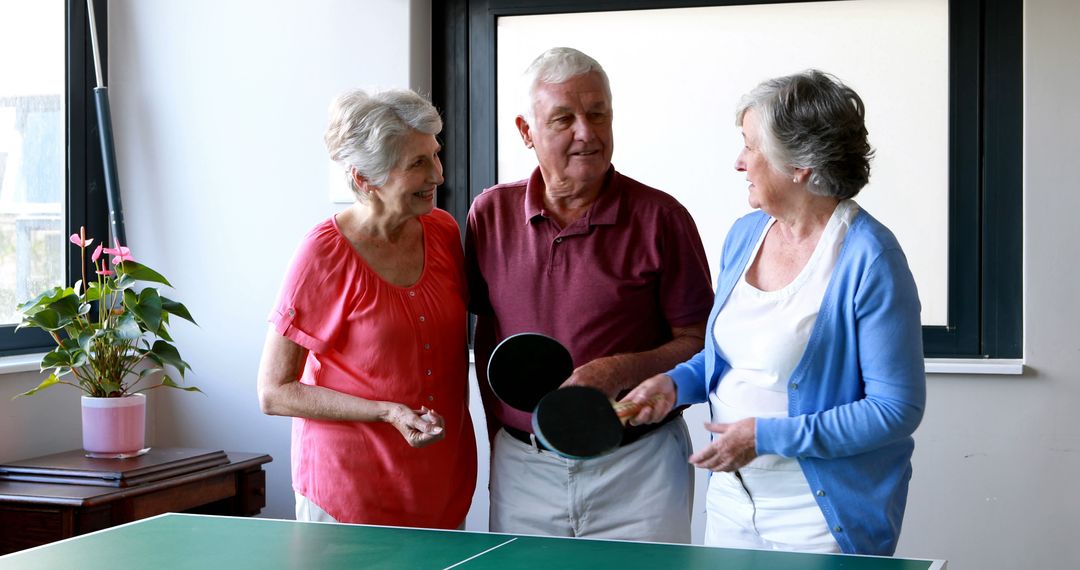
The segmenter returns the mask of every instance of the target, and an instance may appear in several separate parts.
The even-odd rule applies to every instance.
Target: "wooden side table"
[[[258,514],[265,505],[265,472],[261,466],[273,460],[270,455],[181,448],[154,448],[143,456],[121,460],[87,459],[80,450],[0,465],[0,555],[168,512],[248,516]]]

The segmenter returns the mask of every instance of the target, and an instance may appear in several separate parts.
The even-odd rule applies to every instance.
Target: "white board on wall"
[[[871,143],[876,149],[870,183],[855,200],[893,231],[905,250],[920,291],[924,325],[944,325],[947,321],[948,223],[948,0],[860,0],[850,1],[501,17],[497,29],[497,73],[498,181],[522,180],[536,167],[535,155],[522,144],[513,122],[521,110],[520,73],[543,51],[554,46],[574,46],[598,60],[608,73],[613,93],[615,145],[613,163],[620,172],[674,195],[690,210],[700,230],[715,277],[722,241],[733,221],[748,211],[745,176],[733,168],[743,140],[734,124],[734,109],[742,95],[764,80],[814,67],[833,74],[857,91],[865,102]]]

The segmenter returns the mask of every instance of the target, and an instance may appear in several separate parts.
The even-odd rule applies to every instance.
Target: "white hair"
[[[528,121],[532,121],[536,89],[541,84],[558,84],[588,73],[598,73],[609,103],[611,102],[611,92],[608,77],[601,65],[594,59],[578,50],[566,47],[555,47],[544,52],[533,61],[524,72],[522,79],[524,86],[523,92],[528,95],[523,104],[524,109],[521,114]]]
[[[360,89],[354,89],[342,93],[331,103],[329,124],[324,139],[330,158],[343,167],[351,188],[360,199],[365,199],[355,186],[351,173],[354,168],[373,185],[380,186],[385,183],[393,167],[400,159],[405,139],[413,132],[435,135],[442,131],[442,121],[435,107],[421,96],[410,90],[392,89],[370,93]]]

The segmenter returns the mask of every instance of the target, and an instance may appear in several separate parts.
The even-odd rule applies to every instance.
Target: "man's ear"
[[[518,115],[515,120],[515,123],[519,133],[526,147],[526,148],[533,149],[533,144],[530,125],[523,115]]]

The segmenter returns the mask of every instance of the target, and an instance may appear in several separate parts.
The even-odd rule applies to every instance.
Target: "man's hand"
[[[755,418],[745,418],[734,423],[728,424],[705,423],[705,428],[716,435],[711,443],[703,449],[690,456],[689,462],[697,467],[717,471],[732,472],[744,466],[756,457],[756,441]]]
[[[626,375],[619,363],[619,356],[610,356],[598,358],[575,369],[572,375],[559,387],[576,386],[585,386],[597,389],[604,393],[610,398],[616,397],[623,388],[626,382]]]

